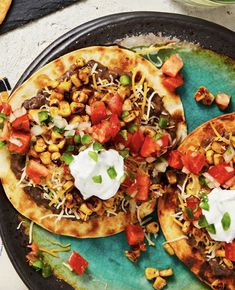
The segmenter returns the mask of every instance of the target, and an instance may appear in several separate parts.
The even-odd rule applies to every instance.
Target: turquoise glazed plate
[[[235,58],[235,34],[217,25],[201,20],[180,15],[145,12],[127,13],[109,16],[85,24],[64,35],[43,52],[30,66],[22,76],[17,85],[19,85],[40,67],[59,56],[78,48],[98,44],[106,45],[115,43],[124,44],[121,39],[139,35],[157,35],[161,32],[164,36],[177,38],[182,41],[186,40],[196,44],[181,43],[170,49],[161,50],[158,55],[150,55],[153,61],[158,57],[163,61],[170,54],[177,52],[183,59],[185,64],[182,72],[184,79],[184,84],[179,90],[183,104],[189,132],[207,120],[222,114],[215,104],[210,107],[203,106],[195,102],[193,95],[199,86],[204,85],[214,94],[224,92],[233,96],[231,104],[225,113],[233,112],[235,107],[235,61],[231,58]],[[185,289],[189,290],[208,289],[174,256],[169,256],[161,246],[165,239],[161,233],[154,240],[155,246],[149,246],[137,263],[131,263],[124,255],[124,251],[129,249],[124,233],[106,238],[86,239],[78,239],[54,235],[35,225],[33,229],[33,238],[41,247],[50,248],[54,247],[48,240],[71,244],[71,248],[77,251],[89,261],[88,271],[81,277],[73,273],[63,265],[71,253],[59,253],[59,257],[45,256],[46,261],[52,266],[56,277],[44,279],[27,265],[25,255],[28,251],[25,246],[28,242],[29,221],[25,221],[24,225],[25,231],[16,231],[19,221],[18,214],[13,208],[1,188],[0,201],[0,227],[5,246],[12,262],[22,279],[30,289],[75,289],[100,290],[106,289],[115,290],[135,290],[152,289],[152,283],[146,280],[144,273],[145,267],[154,267],[160,269],[172,267],[175,275],[167,279],[168,283],[166,289]],[[138,37],[140,46],[144,44],[142,39]],[[153,220],[158,218],[153,214]]]

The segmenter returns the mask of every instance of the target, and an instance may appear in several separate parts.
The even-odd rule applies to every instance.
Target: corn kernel
[[[130,100],[131,99],[126,99],[123,104],[122,107],[122,111],[131,111],[132,109],[132,104]]]
[[[47,146],[44,141],[43,138],[39,138],[36,143],[34,147],[34,150],[39,153],[44,152],[46,150]]]
[[[226,147],[220,142],[215,142],[217,141],[213,142],[211,146],[212,150],[216,152],[217,153],[222,154],[226,151]]]
[[[132,111],[132,112],[127,115],[127,116],[123,118],[123,121],[127,123],[131,122],[139,115],[139,111]]]
[[[191,225],[190,221],[185,221],[182,228],[182,232],[186,234],[189,232],[190,226]]]
[[[59,105],[59,100],[55,98],[56,99],[50,99],[50,102],[49,104],[52,108],[53,106],[58,107]]]
[[[232,145],[235,149],[235,136],[231,136],[230,140],[232,144]]]
[[[154,129],[150,128],[145,128],[144,132],[147,133],[145,134],[151,137],[154,137],[152,136],[156,135],[156,131]]]
[[[38,109],[30,109],[28,112],[29,119],[32,121],[34,121],[38,122],[38,113],[41,111]]]
[[[49,144],[48,148],[49,152],[55,152],[59,151],[59,149],[57,145],[53,144]]]
[[[72,102],[70,105],[70,107],[72,114],[79,113],[80,113],[85,109],[85,105],[81,103]]]
[[[170,255],[174,255],[175,254],[174,249],[169,245],[171,244],[167,243],[163,245],[164,248],[166,252]]]
[[[79,67],[81,67],[85,65],[85,60],[81,57],[80,57],[76,59],[76,65]]]
[[[88,84],[89,81],[90,71],[91,73],[90,68],[86,67],[79,70],[79,78],[84,84]]]
[[[87,203],[82,203],[79,209],[80,209],[80,212],[81,210],[84,214],[88,215],[91,215],[93,211],[89,209],[87,205],[85,204]]]
[[[70,120],[70,124],[79,123],[83,122],[83,120],[82,116],[77,116],[79,115],[75,116]]]
[[[214,154],[213,159],[215,165],[217,165],[224,162],[224,160],[223,155],[219,154]]]
[[[50,107],[50,115],[53,117],[58,115],[59,113],[59,109],[56,107]]]
[[[61,93],[65,92],[69,92],[72,86],[72,82],[70,80],[68,81],[64,81],[60,83],[57,87],[57,90]]]
[[[53,143],[57,143],[59,140],[63,139],[63,135],[56,131],[52,130],[51,135],[51,139]]]
[[[51,155],[51,159],[52,161],[56,161],[60,159],[61,155],[58,151],[57,152],[53,152]]]
[[[146,279],[151,280],[159,276],[159,271],[155,268],[147,268],[146,267],[145,272]]]
[[[215,279],[211,285],[211,288],[214,289],[224,289],[224,282],[218,279],[216,279],[216,281]]]
[[[210,150],[206,151],[206,160],[208,164],[213,164],[213,160],[214,152],[213,150]]]
[[[159,226],[157,222],[152,222],[148,224],[147,223],[146,230],[147,232],[153,234],[157,234],[159,231]]]
[[[63,94],[58,92],[52,91],[51,96],[50,94],[50,99],[59,99],[57,100],[62,101],[64,99],[64,95]]]
[[[51,153],[47,151],[45,152],[43,152],[40,154],[40,158],[43,164],[45,165],[49,165],[51,162]]]
[[[73,74],[72,76],[71,74],[71,80],[73,84],[77,87],[80,87],[82,83],[81,84],[81,80],[78,78],[77,74]]]
[[[54,89],[55,88],[58,86],[59,82],[55,80],[51,80],[48,82],[48,86]]]
[[[67,117],[71,115],[71,111],[69,103],[65,101],[61,101],[59,105],[59,115],[61,115],[63,117]]]
[[[65,145],[66,141],[65,139],[61,140],[57,145],[57,146],[59,149],[63,149]]]
[[[168,277],[173,275],[173,271],[170,267],[169,269],[160,270],[159,273],[160,276],[163,277]]]
[[[153,288],[157,290],[159,290],[166,286],[167,284],[166,280],[162,278],[159,276],[155,279],[155,280],[153,284]]]
[[[216,255],[218,257],[225,257],[225,250],[221,249],[220,250],[216,250],[215,256]]]

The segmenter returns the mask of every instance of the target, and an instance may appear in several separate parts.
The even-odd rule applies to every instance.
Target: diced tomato
[[[136,154],[138,154],[144,142],[145,137],[144,136],[143,132],[139,130],[138,131],[134,133],[131,139],[131,141],[129,147],[132,152]]]
[[[1,113],[5,113],[6,115],[10,115],[12,111],[11,107],[8,103],[4,102],[2,102],[0,106],[0,111]]]
[[[37,184],[41,184],[43,178],[47,177],[49,174],[49,170],[43,165],[33,160],[30,160],[26,168],[26,174],[29,178],[33,180],[33,182]]]
[[[191,173],[195,174],[199,174],[203,167],[206,163],[206,159],[204,155],[205,154],[197,153],[199,152],[194,152],[189,150],[186,154],[182,155],[182,158],[183,164]]]
[[[224,188],[229,188],[235,185],[235,176],[233,176],[233,177],[226,181],[223,185]]]
[[[226,259],[230,260],[231,261],[235,262],[235,241],[234,241],[230,243],[225,243],[225,255]]]
[[[102,121],[98,124],[93,126],[92,129],[92,137],[96,140],[102,144],[103,144],[111,140],[111,139],[116,137],[121,128],[120,122],[117,116],[117,115],[112,114],[109,120],[104,120]]]
[[[129,175],[126,175],[125,179],[122,183],[121,185],[124,187],[130,187],[132,185],[132,181]]]
[[[10,152],[19,153],[27,153],[29,149],[30,142],[31,136],[29,133],[25,133],[19,132],[15,131],[17,132],[12,132],[9,139],[8,148]],[[19,142],[19,145],[14,144],[14,140],[16,140],[16,142]]]
[[[170,166],[176,169],[181,169],[183,168],[182,155],[179,151],[175,150],[171,150],[173,151],[170,151],[168,161],[169,166]]]
[[[173,54],[165,61],[162,67],[162,72],[167,75],[171,77],[176,77],[176,76],[182,68],[183,66],[183,61],[179,54]]]
[[[135,196],[136,195],[138,190],[137,183],[136,182],[132,183],[128,188],[127,191],[128,195],[133,196],[134,195]]]
[[[170,141],[170,137],[169,134],[167,134],[165,135],[158,140],[157,141],[161,140],[161,146],[163,147],[167,147],[168,146]]]
[[[202,211],[199,205],[200,204],[200,200],[197,198],[193,196],[190,196],[190,197],[186,199],[187,205],[187,207],[191,209],[193,214],[194,220],[198,220],[202,213]]]
[[[140,153],[142,157],[148,157],[152,155],[152,154],[156,152],[157,148],[159,147],[156,142],[156,140],[155,140],[151,137],[150,136],[146,136],[144,140],[144,142],[141,148],[141,149]]]
[[[103,120],[107,117],[106,108],[104,102],[100,101],[95,101],[90,105],[91,113],[91,120],[93,125],[100,123]]]
[[[119,94],[116,94],[107,101],[108,107],[113,114],[117,114],[119,117],[122,112],[123,99],[122,98]]]
[[[138,173],[136,179],[137,188],[138,190],[136,195],[135,196],[135,200],[142,202],[144,202],[148,200],[148,197],[150,185],[150,179],[149,175],[142,172],[140,173]]]
[[[74,250],[69,258],[68,263],[73,270],[79,275],[83,275],[85,271],[88,266],[89,263],[79,254],[75,251]]]
[[[12,128],[16,130],[27,132],[31,131],[30,130],[30,124],[29,119],[27,114],[24,115],[15,119],[12,123]]]
[[[234,176],[234,172],[235,172],[234,168],[230,166],[225,163],[221,163],[221,164],[216,165],[209,168],[208,172],[220,185],[224,185],[223,184]]]
[[[5,120],[4,123],[2,132],[1,136],[1,140],[4,141],[8,141],[10,136],[10,130],[8,121]]]
[[[144,241],[144,232],[140,225],[136,225],[130,224],[126,226],[126,231],[125,229],[126,234],[126,238],[129,245],[131,246],[135,246],[143,243]]]
[[[163,86],[169,90],[170,92],[174,92],[176,88],[177,88],[183,85],[183,81],[184,82],[182,77],[179,73],[178,75],[175,76],[177,77],[163,77],[162,82]]]

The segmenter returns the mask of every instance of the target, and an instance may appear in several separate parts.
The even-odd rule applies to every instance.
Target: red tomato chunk
[[[91,111],[91,120],[93,125],[100,123],[103,120],[107,117],[106,110],[106,108],[104,102],[100,101],[96,101],[92,103],[90,107]]]
[[[89,263],[79,254],[75,251],[74,250],[69,258],[68,263],[73,270],[79,275],[83,275],[85,271],[88,266]]]
[[[229,260],[235,262],[235,241],[234,241],[230,243],[225,243],[225,257]]]
[[[49,174],[49,170],[43,165],[33,160],[30,160],[26,168],[26,175],[31,179],[37,184],[40,184],[42,182],[42,178],[47,177]]]
[[[182,169],[183,167],[182,156],[180,152],[176,150],[174,150],[169,153],[168,163],[169,165],[170,166],[176,169]]]
[[[143,243],[144,241],[144,232],[141,226],[137,225],[129,224],[126,228],[126,237],[127,241],[130,246],[135,246]]]
[[[208,172],[220,185],[224,185],[223,184],[234,176],[234,172],[235,172],[234,168],[230,166],[225,163],[221,163],[221,164],[216,165],[209,168]]]
[[[13,129],[21,131],[28,132],[30,131],[30,126],[29,119],[27,114],[24,115],[15,119],[12,123],[12,127]]]
[[[183,164],[191,173],[195,174],[199,174],[199,173],[202,169],[206,163],[206,159],[204,155],[204,154],[199,153],[197,152],[189,151],[184,155],[182,157]]]

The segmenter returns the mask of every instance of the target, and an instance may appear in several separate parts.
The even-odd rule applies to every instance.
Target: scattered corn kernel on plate
[[[225,113],[234,112],[235,102],[235,55],[234,51],[235,43],[234,33],[220,26],[199,19],[173,14],[145,12],[134,12],[104,17],[85,24],[73,30],[59,39],[44,51],[26,70],[18,82],[16,87],[23,83],[32,73],[50,61],[73,50],[88,46],[117,44],[137,52],[141,50],[143,55],[157,67],[161,67],[167,58],[178,53],[184,64],[181,71],[184,81],[183,85],[177,89],[182,101],[186,120],[189,132],[208,120]],[[130,248],[123,232],[109,237],[80,239],[53,234],[32,223],[21,216],[14,210],[1,188],[0,203],[0,222],[1,235],[12,262],[25,284],[31,289],[106,289],[115,290],[160,289],[164,287],[168,289],[207,289],[175,256],[173,251],[166,243],[161,231],[158,231],[156,222],[149,231],[156,233],[146,240],[147,250],[142,252],[140,258],[134,263],[129,260],[125,254]],[[40,248],[43,253],[43,263],[48,266],[43,268],[41,264],[34,265],[38,272],[29,267],[25,257],[29,252],[28,245],[29,239],[33,240]],[[76,275],[67,262],[73,249],[89,262],[89,267],[84,261],[84,267],[87,268],[83,275]],[[212,102],[214,96],[223,94],[230,97],[229,104],[225,109],[218,98],[218,103]],[[156,211],[151,215],[152,221],[157,221]],[[157,51],[152,47],[156,44],[162,48]],[[49,275],[50,269],[53,269],[54,276]],[[204,104],[213,103],[209,106]],[[42,119],[47,117],[42,115]]]

